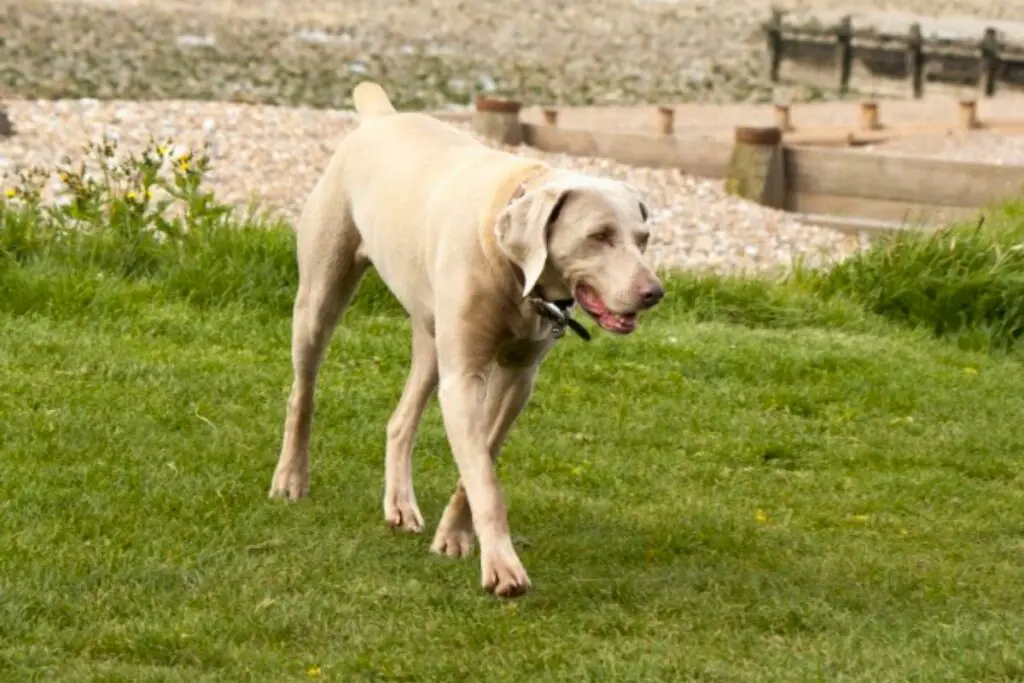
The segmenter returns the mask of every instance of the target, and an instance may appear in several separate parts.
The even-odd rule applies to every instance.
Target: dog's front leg
[[[488,377],[485,405],[489,427],[488,448],[492,462],[497,462],[504,441],[513,423],[526,404],[531,394],[537,367],[493,367]],[[431,552],[451,557],[460,557],[468,555],[472,552],[474,541],[472,516],[464,487],[460,481],[444,511],[431,546]]]
[[[461,366],[441,369],[439,396],[444,423],[471,511],[474,530],[480,542],[482,587],[502,597],[512,597],[524,594],[530,585],[526,571],[516,553],[509,534],[506,507],[500,489],[488,442],[491,425],[487,413],[487,376],[483,370]]]

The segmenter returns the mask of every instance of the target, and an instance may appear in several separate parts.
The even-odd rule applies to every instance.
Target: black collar
[[[591,336],[587,329],[580,323],[572,318],[571,310],[575,303],[574,299],[570,298],[549,301],[539,293],[539,289],[535,289],[528,298],[540,315],[555,323],[553,336],[557,339],[563,336],[566,327],[571,328],[583,341],[591,341]]]

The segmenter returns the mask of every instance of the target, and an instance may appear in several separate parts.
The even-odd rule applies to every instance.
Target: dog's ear
[[[550,229],[557,219],[571,192],[569,188],[543,187],[525,195],[512,203],[499,214],[495,227],[496,242],[503,253],[522,271],[524,278],[523,297],[528,296],[535,286],[543,271],[547,261]]]
[[[648,222],[650,213],[649,207],[644,195],[636,186],[628,182],[620,181],[636,198],[638,203],[642,222]]]

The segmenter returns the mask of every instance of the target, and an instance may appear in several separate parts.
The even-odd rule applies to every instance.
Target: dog
[[[649,235],[648,209],[634,188],[617,181],[559,169],[493,148],[430,115],[397,111],[379,84],[364,80],[352,90],[360,125],[343,139],[306,202],[296,227],[298,286],[293,310],[292,357],[294,375],[287,407],[282,445],[269,495],[294,500],[309,493],[308,452],[318,367],[335,325],[356,292],[365,270],[371,266],[410,316],[412,363],[402,394],[386,428],[384,515],[390,527],[419,533],[425,526],[413,488],[411,451],[426,402],[437,392],[448,438],[460,478],[436,529],[430,551],[450,557],[468,556],[479,539],[482,588],[501,597],[515,597],[527,592],[531,583],[511,541],[505,505],[494,467],[508,430],[529,399],[541,361],[568,327],[586,336],[587,331],[570,316],[576,303],[603,329],[622,336],[634,331],[640,313],[655,306],[664,297],[664,286],[644,258]]]

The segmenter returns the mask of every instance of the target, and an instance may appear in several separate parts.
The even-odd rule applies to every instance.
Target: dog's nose
[[[659,303],[666,293],[661,284],[653,282],[644,287],[641,291],[641,303],[644,308],[651,308]]]

